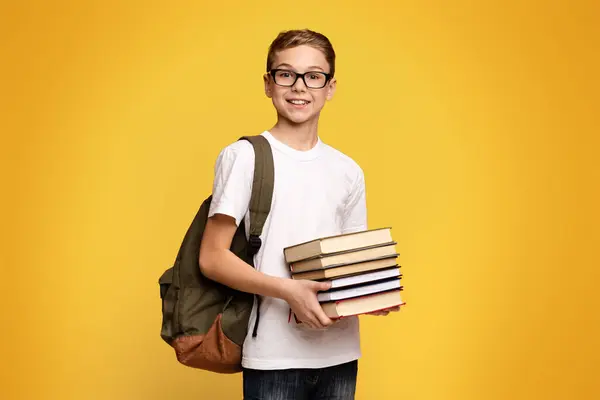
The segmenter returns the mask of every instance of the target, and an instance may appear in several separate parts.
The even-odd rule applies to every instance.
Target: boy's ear
[[[332,98],[335,93],[337,81],[335,78],[332,78],[327,87],[327,99],[328,101],[332,99]]]
[[[272,97],[270,81],[269,76],[268,74],[264,74],[263,76],[265,91],[266,96],[269,98],[271,98]]]

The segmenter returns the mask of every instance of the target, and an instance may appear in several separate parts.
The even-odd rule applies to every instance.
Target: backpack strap
[[[274,186],[274,166],[271,146],[267,139],[261,135],[241,137],[240,140],[247,140],[253,145],[255,154],[255,162],[253,182],[251,198],[249,207],[250,217],[249,240],[249,251],[251,256],[255,256],[262,244],[260,237],[266,220],[271,208],[273,190]],[[260,316],[260,296],[255,295],[257,306],[256,317],[252,337],[256,337]]]
[[[255,161],[252,191],[249,208],[250,216],[249,238],[250,250],[252,256],[256,254],[262,245],[260,237],[266,220],[271,208],[274,183],[274,167],[272,151],[271,147],[267,139],[261,135],[240,137],[240,140],[247,140],[252,144],[255,154]]]

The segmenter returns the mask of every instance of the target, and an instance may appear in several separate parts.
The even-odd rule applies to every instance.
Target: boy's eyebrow
[[[278,69],[282,67],[287,67],[293,69],[295,68],[289,64],[285,63],[282,63],[280,64],[274,68],[272,69]],[[307,69],[308,71],[317,70],[324,71],[324,69],[322,67],[318,66],[311,66]]]

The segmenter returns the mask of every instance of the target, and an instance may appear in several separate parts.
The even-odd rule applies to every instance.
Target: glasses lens
[[[307,72],[304,76],[304,80],[307,87],[312,88],[323,88],[327,82],[327,75],[321,72],[316,71],[314,72]],[[296,81],[297,74],[295,72],[287,70],[277,70],[274,75],[274,79],[276,84],[283,86],[292,86]]]
[[[275,72],[274,78],[276,83],[280,85],[287,86],[291,86],[294,82],[296,79],[296,75],[294,72],[290,71],[283,70],[279,70]]]
[[[305,75],[305,81],[307,86],[311,88],[321,88],[325,86],[327,80],[326,75],[320,72],[310,72]]]

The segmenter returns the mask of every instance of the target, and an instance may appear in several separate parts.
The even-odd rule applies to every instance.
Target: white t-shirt
[[[255,258],[256,268],[263,273],[273,276],[290,278],[290,271],[283,254],[284,247],[326,236],[363,230],[367,230],[367,219],[364,174],[359,165],[346,155],[319,140],[313,148],[307,151],[295,150],[272,136],[266,131],[261,134],[269,140],[273,151],[275,176],[272,206],[261,235],[262,246]],[[260,318],[256,337],[251,337],[256,315],[256,303],[253,308],[243,349],[242,365],[247,368],[259,369],[322,368],[358,359],[361,355],[358,317],[343,318],[326,329],[318,330],[309,328],[291,318],[289,305],[281,299],[266,297],[260,301]],[[248,235],[249,223],[249,203],[251,194],[254,168],[254,152],[251,144],[244,140],[233,143],[223,149],[216,160],[212,202],[208,216],[219,213],[234,217],[238,225],[244,219]]]

